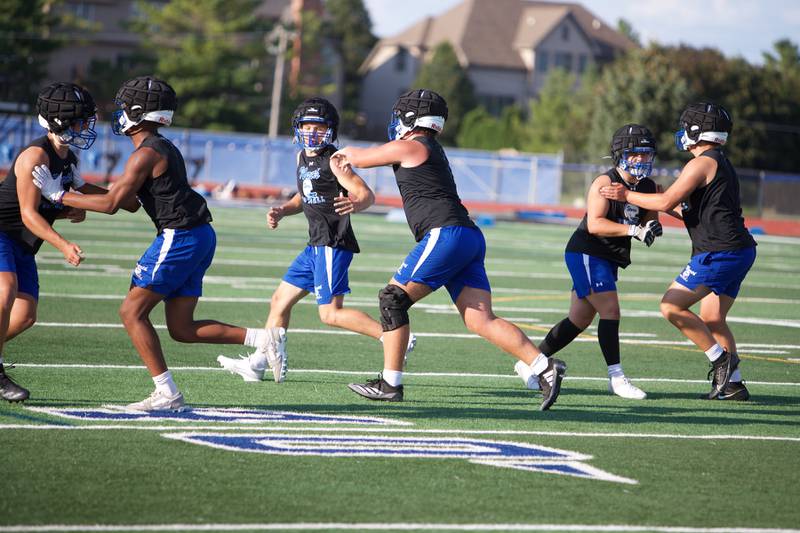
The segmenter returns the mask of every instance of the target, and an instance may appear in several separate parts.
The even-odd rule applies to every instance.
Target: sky
[[[653,41],[667,45],[688,44],[695,47],[714,47],[729,57],[741,56],[753,63],[763,63],[762,52],[771,51],[774,42],[784,37],[800,45],[800,0],[706,0],[699,2],[680,0],[569,0],[583,5],[610,26],[615,27],[618,19],[623,18],[630,22],[644,44]],[[463,0],[364,0],[373,22],[373,31],[379,38],[399,33],[425,16],[440,14]]]

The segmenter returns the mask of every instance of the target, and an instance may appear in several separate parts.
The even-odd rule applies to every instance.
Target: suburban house
[[[636,44],[610,27],[580,4],[526,0],[465,0],[437,17],[427,17],[398,34],[379,40],[360,68],[364,77],[360,107],[367,116],[367,129],[374,134],[384,130],[391,106],[398,95],[411,87],[422,63],[427,60],[435,47],[443,41],[450,42],[474,85],[479,102],[494,114],[510,104],[525,104],[538,93],[551,69],[560,68],[573,72],[578,79],[589,65],[607,62]]]

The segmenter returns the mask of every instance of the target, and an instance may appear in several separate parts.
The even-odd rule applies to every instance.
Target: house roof
[[[400,33],[380,40],[364,63],[363,68],[367,68],[373,56],[380,47],[396,45],[412,48],[431,49],[443,41],[451,42],[463,66],[476,65],[503,68],[522,69],[526,68],[518,51],[525,48],[534,48],[544,39],[566,18],[571,18],[581,30],[596,50],[596,56],[605,59],[616,50],[626,50],[637,45],[608,26],[592,13],[579,4],[538,0],[465,0],[437,17],[426,17]]]

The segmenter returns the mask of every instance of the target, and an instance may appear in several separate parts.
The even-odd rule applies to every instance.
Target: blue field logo
[[[570,451],[523,443],[464,438],[429,438],[407,437],[270,434],[233,434],[187,432],[183,433],[164,433],[163,437],[225,450],[280,455],[340,457],[380,457],[405,458],[460,459],[483,465],[571,476],[630,484],[638,484],[636,480],[617,476],[585,464],[592,456]]]
[[[29,410],[65,418],[88,421],[147,422],[188,422],[238,424],[269,424],[294,423],[332,425],[355,425],[378,426],[397,425],[408,426],[412,423],[375,417],[358,416],[327,415],[297,412],[231,408],[190,408],[180,412],[161,411],[157,412],[147,412],[128,410],[118,406],[106,406],[101,408],[58,408],[28,407]]]

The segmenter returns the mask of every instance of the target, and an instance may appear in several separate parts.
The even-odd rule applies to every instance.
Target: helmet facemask
[[[656,153],[655,149],[647,147],[635,147],[633,148],[624,150],[618,164],[618,168],[626,172],[639,181],[644,178],[649,177],[652,172],[654,158]],[[631,161],[631,158],[641,154],[639,161]]]
[[[63,125],[61,120],[57,118],[52,120],[60,127],[54,129],[43,116],[39,115],[38,120],[39,124],[55,135],[60,142],[74,147],[83,150],[89,149],[94,143],[97,137],[97,132],[95,131],[96,115],[86,119],[77,119]],[[61,130],[57,132],[53,130]]]
[[[294,142],[303,148],[309,150],[319,150],[328,145],[333,143],[334,128],[321,117],[311,116],[300,117],[294,128]],[[317,124],[323,124],[327,126],[324,132],[315,129],[303,130],[303,125],[308,123]]]

